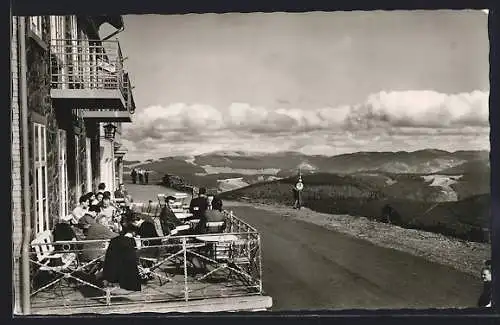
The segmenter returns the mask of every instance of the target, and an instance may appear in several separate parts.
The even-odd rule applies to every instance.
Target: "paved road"
[[[350,237],[321,227],[274,213],[247,206],[240,206],[234,204],[226,204],[238,216],[255,226],[262,235],[263,267],[263,283],[266,293],[273,297],[273,310],[364,308],[421,308],[464,307],[474,306],[481,290],[481,283],[471,276],[406,253],[376,246],[368,242]],[[130,188],[132,194],[138,197],[155,197],[158,192],[167,193],[167,189],[150,185],[139,188]]]

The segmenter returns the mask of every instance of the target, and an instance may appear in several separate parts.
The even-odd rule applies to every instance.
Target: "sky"
[[[192,155],[221,150],[273,152],[291,150],[309,154],[333,155],[361,151],[392,151],[434,148],[452,151],[459,150],[489,149],[488,99],[489,95],[487,13],[479,11],[442,11],[343,12],[158,15],[124,15],[125,30],[118,35],[123,53],[127,58],[125,64],[134,85],[134,97],[137,107],[132,123],[124,124],[123,143],[129,149],[128,160],[144,159],[178,155]],[[101,35],[109,34],[110,26],[103,26]]]

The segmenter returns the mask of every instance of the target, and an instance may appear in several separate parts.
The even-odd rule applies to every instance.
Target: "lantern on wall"
[[[105,138],[110,139],[114,139],[117,127],[114,125],[110,123],[105,125],[104,126],[104,134]]]

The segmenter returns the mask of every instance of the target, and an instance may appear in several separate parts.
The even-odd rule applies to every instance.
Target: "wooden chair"
[[[62,296],[62,286],[61,288],[62,281],[67,280],[67,274],[76,270],[78,266],[77,254],[73,252],[65,253],[59,253],[55,251],[51,230],[47,230],[37,235],[31,244],[35,253],[35,258],[30,261],[38,266],[37,272],[46,272],[57,275],[56,279],[34,291],[31,295],[35,295],[37,293],[50,287],[54,287],[57,283]]]

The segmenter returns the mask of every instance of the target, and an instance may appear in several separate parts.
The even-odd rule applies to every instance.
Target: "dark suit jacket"
[[[160,216],[159,216],[162,229],[164,235],[170,234],[170,231],[174,229],[174,228],[183,224],[183,222],[178,219],[175,215],[175,214],[171,209],[166,206],[161,209]]]
[[[208,208],[208,201],[206,197],[198,197],[191,200],[189,210],[193,215],[193,217],[197,219],[201,219],[205,218],[205,214]],[[196,211],[195,207],[199,207]]]
[[[195,229],[195,233],[201,233],[205,232],[206,224],[206,212],[208,208],[208,201],[206,197],[198,197],[191,200],[190,207],[189,209],[192,214],[194,219],[199,219],[200,221],[197,225]],[[195,207],[199,207],[196,210]]]
[[[121,288],[133,291],[141,291],[141,286],[138,265],[138,258],[136,253],[135,240],[132,238],[121,235],[112,239],[106,252],[103,271],[104,279],[110,282],[119,284]]]
[[[123,191],[123,192],[119,190],[116,190],[114,193],[115,198],[126,198],[128,194],[128,192],[127,191]]]

